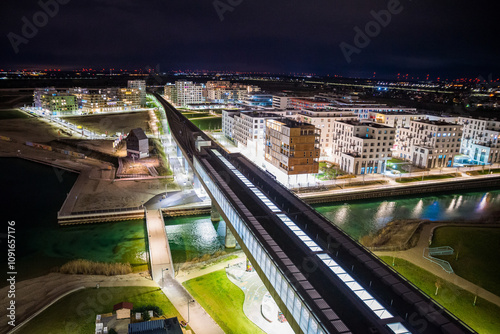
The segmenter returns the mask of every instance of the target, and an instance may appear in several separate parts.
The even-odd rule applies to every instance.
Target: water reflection
[[[492,214],[496,203],[500,202],[500,190],[485,192],[478,192],[413,198],[403,197],[390,201],[358,201],[347,204],[323,205],[314,206],[318,211],[353,237],[358,239],[364,235],[374,232],[392,220],[412,218],[413,219],[448,220],[458,219],[463,220],[474,219]]]

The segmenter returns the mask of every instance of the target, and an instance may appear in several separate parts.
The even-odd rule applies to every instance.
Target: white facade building
[[[373,103],[364,101],[340,101],[336,100],[326,108],[332,109],[339,112],[351,112],[357,115],[359,120],[370,120],[370,113],[393,112],[416,112],[416,108],[398,107],[390,107],[386,105],[382,104]]]
[[[352,174],[369,174],[384,173],[386,168],[386,162],[391,156],[391,151],[394,143],[395,129],[388,126],[376,123],[365,123],[357,121],[335,121],[333,124],[333,133],[335,137],[332,142],[334,146],[332,155],[335,163],[339,164],[342,170]]]
[[[410,122],[410,128],[400,128],[399,136],[394,149],[393,156],[402,159],[412,162],[415,165],[422,168],[452,167],[454,158],[460,153],[462,134],[462,126],[441,121],[419,120]]]
[[[327,159],[333,157],[334,143],[334,122],[337,121],[347,120],[353,121],[357,120],[357,116],[353,113],[349,112],[338,112],[328,109],[302,109],[297,115],[297,120],[314,125],[317,128],[321,130],[320,142],[319,144],[321,156]]]
[[[489,119],[477,119],[465,117],[459,117],[459,124],[463,126],[463,133],[461,149],[461,153],[469,156],[473,163],[482,165],[487,164],[500,163],[500,157],[499,153],[500,149],[500,121]]]

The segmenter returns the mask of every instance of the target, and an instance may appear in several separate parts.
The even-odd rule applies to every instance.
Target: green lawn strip
[[[97,314],[111,313],[114,305],[120,302],[125,301],[133,303],[134,307],[153,305],[160,307],[167,318],[178,317],[179,321],[183,320],[179,313],[169,300],[158,288],[150,287],[126,287],[102,288],[97,289],[95,288],[89,288],[75,292],[63,298],[51,306],[18,330],[17,333],[36,334],[69,333],[74,334],[80,333],[85,334],[95,332],[95,319]]]
[[[200,119],[192,120],[192,124],[193,123],[202,130],[213,130],[221,128],[222,124],[222,118],[220,117],[208,117]]]
[[[500,169],[497,168],[493,169],[485,168],[485,170],[475,171],[469,171],[465,173],[472,176],[479,175],[485,175],[493,173],[493,174],[500,173]]]
[[[495,294],[500,296],[500,271],[498,267],[498,260],[500,257],[500,248],[493,245],[500,244],[500,228],[474,227],[455,227],[441,227],[436,229],[434,233],[432,247],[446,246],[452,247],[456,252],[452,255],[439,257],[449,262],[456,274],[474,283]],[[458,260],[456,259],[458,251]]]
[[[243,311],[244,293],[226,277],[225,268],[218,271],[192,279],[183,283],[184,286],[191,294],[204,308],[226,333],[263,333],[262,330],[247,318]]]
[[[500,326],[500,307],[484,300],[479,296],[475,307],[473,304],[475,295],[450,283],[407,261],[402,259],[396,258],[394,268],[402,275],[464,322],[479,333],[483,334],[498,333]],[[381,259],[390,265],[392,264],[392,257],[381,257]],[[442,283],[437,296],[435,295],[436,287],[436,283],[438,280]]]
[[[423,177],[423,181],[430,180],[436,180],[441,179],[454,178],[456,174],[441,174],[439,175],[428,175]],[[406,183],[411,182],[422,181],[422,176],[419,176],[415,177],[404,177],[400,179],[396,178],[396,182],[401,183]]]

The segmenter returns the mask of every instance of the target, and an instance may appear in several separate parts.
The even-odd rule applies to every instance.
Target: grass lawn
[[[456,174],[441,174],[439,175],[428,175],[423,177],[423,181],[430,180],[436,180],[441,179],[454,178]],[[405,177],[401,179],[396,178],[395,182],[402,183],[406,183],[411,182],[422,181],[422,176],[417,176],[419,177]]]
[[[75,334],[80,333],[93,333],[95,330],[95,318],[97,314],[108,313],[112,312],[114,305],[122,301],[127,301],[133,303],[134,307],[153,305],[159,306],[163,311],[164,315],[168,318],[177,316],[179,321],[183,319],[175,308],[164,294],[158,288],[146,287],[126,287],[104,288],[89,288],[70,294],[51,306],[20,329],[17,333],[36,334],[67,333]]]
[[[205,118],[192,120],[192,122],[202,130],[213,130],[220,129],[222,126],[222,118],[220,117],[207,117]]]
[[[498,246],[500,243],[500,228],[472,227],[441,227],[435,230],[432,245],[433,247],[444,246],[451,246],[455,251],[455,255],[443,256],[439,257],[449,262],[456,274],[482,287],[495,294],[500,296],[500,270],[499,266],[500,250]],[[458,260],[456,260],[456,254],[458,251]]]
[[[437,296],[434,294],[436,289],[435,284],[439,278],[425,270],[402,259],[396,258],[394,268],[406,278],[464,322],[479,333],[483,334],[498,333],[500,328],[500,307],[486,301],[478,297],[476,306],[473,305],[475,295],[452,284],[441,279],[442,284]],[[381,257],[381,259],[390,265],[392,264],[392,257]]]
[[[472,171],[466,172],[466,174],[475,176],[476,175],[484,175],[488,174],[493,173],[493,174],[500,173],[500,169],[496,168],[497,169],[491,169],[491,170],[487,167],[486,166],[484,170],[476,171]]]
[[[388,164],[393,164],[404,163],[405,161],[401,159],[396,158],[392,158],[388,160],[387,163]]]
[[[205,309],[226,333],[236,333],[240,334],[247,333],[264,333],[256,325],[247,318],[243,312],[244,293],[226,277],[225,269],[192,279],[183,283],[185,287],[192,295]]]
[[[204,113],[188,112],[187,112],[185,112],[181,113],[189,119],[194,118],[212,117],[214,116],[212,114],[211,116],[208,112]]]

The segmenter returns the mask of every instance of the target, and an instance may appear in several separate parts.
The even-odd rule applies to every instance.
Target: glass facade
[[[194,166],[197,172],[231,224],[257,263],[253,264],[259,266],[265,274],[270,283],[283,301],[302,331],[309,334],[322,334],[326,333],[321,327],[318,320],[311,314],[311,312],[299,295],[274,263],[269,255],[261,244],[246,225],[246,224],[224,195],[216,185],[210,178],[198,160],[194,157]]]

